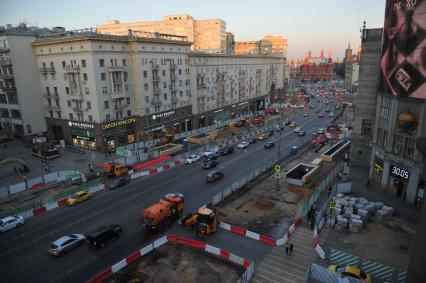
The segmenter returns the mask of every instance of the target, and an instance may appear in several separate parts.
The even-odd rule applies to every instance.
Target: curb
[[[90,283],[100,283],[107,279],[130,264],[159,247],[167,243],[173,243],[198,249],[217,256],[226,261],[229,261],[239,265],[246,269],[241,278],[244,278],[246,283],[254,276],[254,263],[241,257],[231,253],[229,251],[212,246],[204,242],[189,239],[174,235],[167,235],[160,238],[139,250],[134,252],[111,266],[100,272],[90,279],[85,282]]]

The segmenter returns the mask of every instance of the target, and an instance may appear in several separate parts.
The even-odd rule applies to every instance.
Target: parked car
[[[220,154],[221,152],[221,155],[228,155],[233,153],[234,151],[234,147],[232,146],[226,146],[221,150]]]
[[[211,154],[205,155],[204,154],[203,159],[204,161],[211,160],[217,160],[219,156],[219,154],[217,153],[209,153]]]
[[[203,163],[202,168],[205,169],[211,169],[217,166],[218,165],[218,161],[213,159],[208,159],[210,160],[205,160]]]
[[[306,135],[305,131],[301,130],[298,132],[298,136],[305,136]]]
[[[269,149],[274,147],[275,145],[273,142],[269,141],[264,144],[264,148]]]
[[[202,158],[198,155],[192,154],[194,155],[190,155],[186,160],[185,163],[187,164],[191,164],[196,162],[200,160]]]
[[[211,148],[213,149],[209,149],[203,153],[203,156],[214,154],[218,154],[218,148]]]
[[[257,139],[257,140],[262,141],[267,139],[268,138],[267,134],[262,134],[258,136]]]
[[[266,133],[267,136],[270,137],[274,135],[274,130],[268,130]]]
[[[320,128],[318,128],[317,133],[320,134],[324,134],[325,130],[326,129]]]
[[[292,122],[289,126],[289,127],[294,128],[296,127],[296,123],[294,122]]]
[[[335,116],[333,112],[330,112],[329,115],[329,117],[334,117]]]
[[[285,125],[287,126],[291,124],[291,121],[288,119],[287,118],[284,122]]]
[[[84,241],[85,237],[83,234],[73,234],[69,235],[63,236],[56,240],[52,243],[48,250],[51,255],[57,256],[61,255],[65,252],[70,250],[76,247],[81,243]]]
[[[324,117],[323,113],[319,113],[318,116],[318,118],[323,118]]]
[[[245,141],[243,141],[241,142],[237,145],[238,150],[239,149],[244,149],[248,147],[249,146],[249,142]]]
[[[130,183],[130,179],[128,178],[118,178],[120,179],[115,179],[109,184],[108,188],[111,189],[115,189],[125,185],[129,183]]]
[[[247,141],[250,143],[248,144],[253,144],[257,142],[257,139],[255,138],[249,138]]]
[[[96,247],[103,247],[107,244],[120,237],[123,231],[121,225],[117,224],[114,224],[106,226],[101,226],[93,230],[86,235],[85,238],[89,245]]]
[[[299,131],[303,130],[299,127],[296,128],[292,131],[295,133],[301,132]]]
[[[349,265],[343,266],[345,265],[331,265],[330,264],[329,269],[335,272],[340,273],[342,277],[353,277],[359,279],[361,279],[368,283],[371,283],[371,276],[360,269],[357,268]]]
[[[9,216],[1,219],[0,220],[0,232],[5,232],[12,229],[16,228],[24,224],[24,218],[21,216]]]
[[[89,190],[83,190],[77,192],[72,195],[67,199],[66,203],[71,206],[78,204],[91,198],[92,196],[93,198],[93,193]]]
[[[224,173],[220,170],[216,170],[216,171],[211,172],[207,174],[207,182],[214,182],[218,180],[223,178],[224,177]]]

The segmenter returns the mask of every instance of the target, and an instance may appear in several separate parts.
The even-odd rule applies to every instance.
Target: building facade
[[[129,30],[145,32],[154,32],[184,36],[193,44],[191,48],[194,50],[212,53],[226,53],[226,22],[220,19],[198,20],[186,14],[179,15],[164,16],[162,21],[135,22],[129,23],[121,23],[117,20],[109,20],[105,25],[97,25],[96,28],[100,33],[114,35],[127,35]]]
[[[362,33],[361,46],[361,55],[359,65],[359,75],[357,93],[355,98],[356,102],[356,106],[354,115],[353,130],[351,138],[351,145],[350,158],[352,166],[365,166],[366,160],[370,160],[372,149],[372,144],[374,127],[373,127],[376,115],[376,110],[377,96],[379,77],[379,64],[381,53],[382,29],[364,29]],[[365,176],[366,181],[369,176]]]
[[[276,35],[267,35],[261,40],[266,41],[267,41],[272,43],[271,55],[279,57],[287,57],[288,42],[287,39],[283,38],[282,36]]]
[[[261,40],[259,41],[241,41],[235,42],[235,54],[240,55],[270,55],[272,51],[272,43],[268,41]]]
[[[357,87],[358,83],[359,69],[359,64],[356,60],[352,62],[345,62],[345,72],[344,87],[347,91],[352,92],[356,92]]]
[[[328,58],[324,56],[324,52],[322,50],[320,56],[312,56],[310,50],[307,55],[303,61],[300,66],[300,79],[303,81],[329,81],[333,79],[333,65],[332,58],[328,56]]]
[[[285,61],[283,57],[238,55],[230,56],[211,54],[194,53],[190,55],[191,76],[190,80],[191,84],[192,104],[193,119],[195,127],[201,127],[206,126],[233,118],[241,114],[264,109],[269,102],[269,96],[278,88],[282,88],[284,79],[283,77]]]
[[[234,55],[235,53],[235,41],[234,34],[230,32],[227,32],[226,35],[226,54],[229,55]]]

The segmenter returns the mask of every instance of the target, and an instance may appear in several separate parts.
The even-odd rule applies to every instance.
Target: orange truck
[[[184,196],[179,193],[171,193],[173,194],[168,194],[162,198],[159,202],[154,204],[146,209],[144,211],[141,217],[141,223],[147,230],[152,231],[163,231],[170,227],[173,221],[179,218],[183,214],[184,208]]]
[[[124,163],[120,163],[110,162],[111,163],[106,163],[102,164],[103,172],[104,176],[113,177],[118,177],[129,174],[128,173],[128,168]]]

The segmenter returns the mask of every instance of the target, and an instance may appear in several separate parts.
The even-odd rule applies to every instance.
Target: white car
[[[191,164],[196,162],[200,160],[201,159],[199,155],[191,155],[186,159],[185,163],[187,164]]]
[[[249,142],[245,141],[243,141],[237,145],[237,148],[240,149],[244,149],[248,147],[249,146]]]
[[[212,155],[217,155],[218,153],[218,148],[211,148],[213,149],[209,149],[203,153],[203,156],[208,156],[214,154]]]
[[[296,127],[294,130],[294,133],[299,133],[302,129],[300,127]]]
[[[49,252],[51,255],[58,256],[69,250],[70,250],[76,247],[85,240],[85,236],[81,234],[70,234],[72,235],[63,236],[52,243],[50,247],[49,248]]]
[[[322,134],[326,131],[322,128],[319,128],[317,131],[318,134]]]
[[[329,117],[334,117],[335,116],[333,112],[330,112],[329,115]]]
[[[24,218],[21,216],[8,216],[10,217],[6,217],[0,220],[0,232],[4,232],[18,227],[24,224]]]

